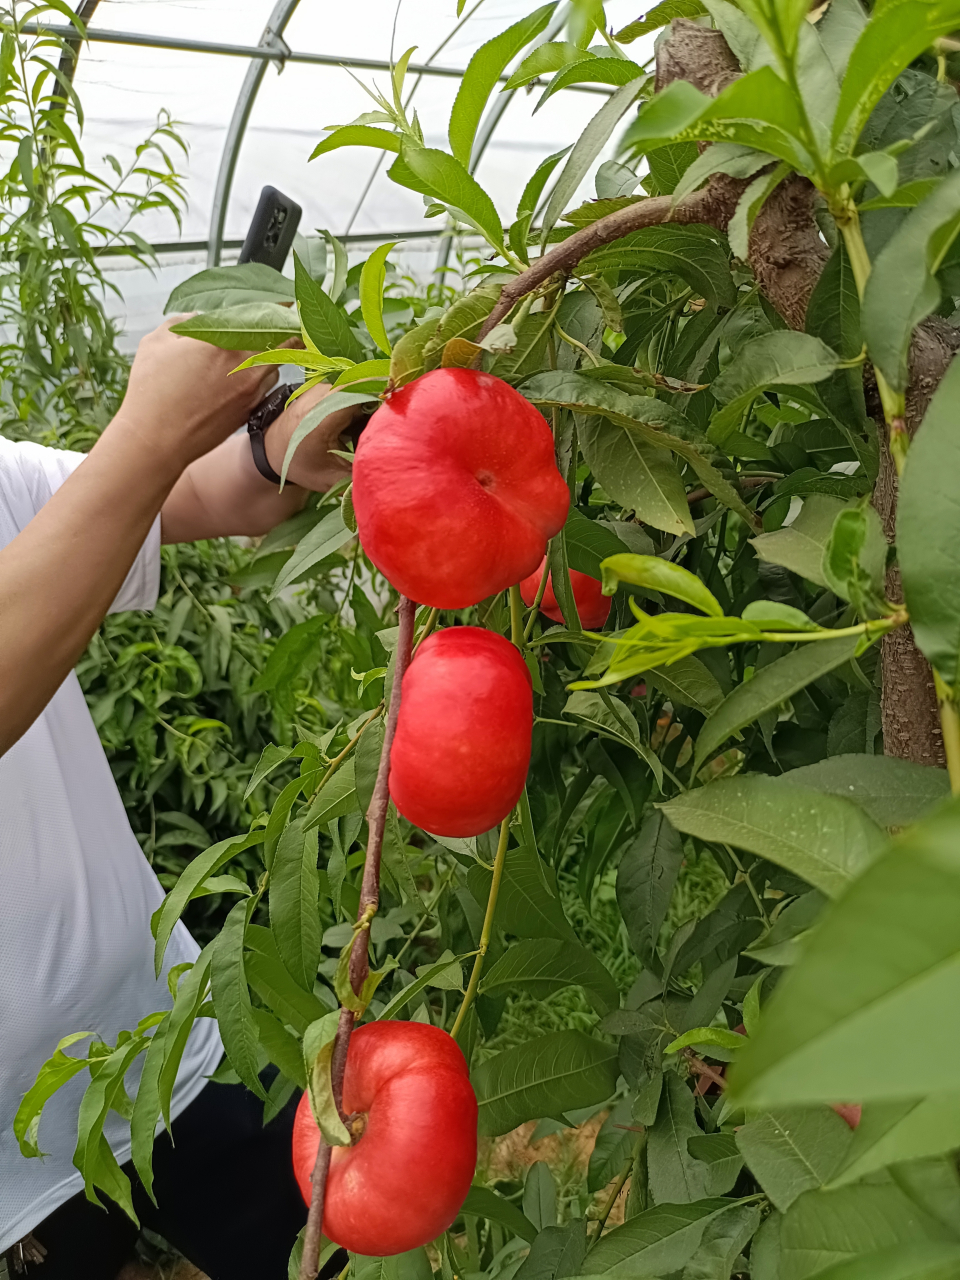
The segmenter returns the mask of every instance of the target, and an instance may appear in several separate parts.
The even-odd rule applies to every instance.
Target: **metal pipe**
[[[393,69],[388,61],[353,57],[342,57],[259,46],[247,46],[141,34],[104,29],[92,29],[87,32],[87,41],[212,54],[253,59],[263,62],[296,63],[389,72]],[[461,78],[464,70],[426,64],[410,63],[408,67],[408,74]],[[29,23],[22,28],[26,34],[38,34],[43,31],[65,38],[76,35],[75,29],[69,27]],[[574,91],[610,96],[611,90],[603,86],[573,85],[569,89]],[[505,75],[499,78],[502,83],[509,78]]]
[[[414,229],[406,232],[386,231],[377,231],[353,233],[339,236],[338,238],[343,244],[384,243],[389,241],[426,240],[437,239],[443,234],[442,229]],[[154,255],[195,252],[206,252],[209,247],[209,240],[163,242],[149,245]],[[94,252],[96,257],[120,257],[129,256],[129,250],[124,246],[110,246]],[[241,249],[243,243],[242,239],[221,240],[221,250]],[[467,238],[474,233],[468,233]]]

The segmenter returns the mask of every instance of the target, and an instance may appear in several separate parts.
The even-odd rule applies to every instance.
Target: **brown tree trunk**
[[[766,296],[791,328],[802,330],[810,297],[829,254],[814,218],[815,190],[807,180],[795,174],[780,184],[765,204],[752,228],[749,244],[750,265]],[[939,717],[931,669],[914,642],[912,630],[905,626],[883,639],[881,658],[881,712],[885,754],[941,768],[945,763]],[[657,51],[657,89],[683,78],[708,95],[716,95],[741,72],[722,34],[678,18]],[[960,344],[960,330],[933,316],[918,327],[911,349],[911,377],[907,400],[907,427],[911,436],[916,432],[930,399]],[[876,404],[881,463],[874,498],[889,543],[895,542],[897,475],[887,445],[882,412]],[[735,207],[737,194],[747,185],[716,174],[710,185],[724,191],[726,209]],[[892,601],[903,601],[899,570],[894,566],[887,576],[887,594]]]
[[[881,710],[885,754],[923,764],[945,767],[945,758],[932,670],[914,643],[912,629],[904,626],[882,640],[881,668],[882,676]],[[910,438],[916,433],[933,394],[960,345],[960,330],[934,315],[919,325],[910,348],[910,385],[907,396],[906,423]],[[873,502],[880,515],[888,541],[895,542],[898,477],[887,443],[886,433],[880,429],[880,469]],[[899,603],[903,598],[899,569],[895,566],[888,571],[886,587],[888,598]]]

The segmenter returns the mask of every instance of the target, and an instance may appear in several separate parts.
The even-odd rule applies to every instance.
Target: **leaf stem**
[[[960,715],[953,691],[935,670],[934,679],[940,717],[944,747],[952,795],[960,795]]]
[[[523,634],[524,644],[528,641],[533,629],[545,592],[550,575],[549,564],[549,555],[545,558],[536,596],[530,608],[529,615]]]
[[[318,783],[317,787],[305,803],[310,804],[350,753],[356,747],[366,730],[375,719],[379,718],[384,706],[380,704],[363,724],[357,733],[331,762]]]
[[[511,813],[502,820],[497,851],[494,863],[491,885],[477,953],[465,996],[450,1034],[455,1039],[462,1027],[468,1012],[476,996],[482,971],[492,932],[498,894],[502,877],[508,841]]]
[[[736,866],[743,881],[747,886],[765,924],[770,925],[766,910],[751,877],[749,872],[731,847],[725,843],[721,845]]]
[[[623,1189],[633,1167],[640,1147],[646,1140],[646,1135],[642,1134],[633,1152],[624,1164],[596,1222],[590,1244],[595,1244],[600,1237],[612,1210]]]
[[[525,647],[525,636],[523,624],[523,604],[519,584],[510,586],[509,593],[511,628],[511,641],[522,653]]]
[[[905,400],[903,392],[896,392],[889,384],[879,368],[873,365],[879,394],[889,432],[889,445],[898,475],[902,473],[909,441],[905,423]],[[871,270],[871,264],[862,233],[858,211],[850,198],[836,217],[850,261],[861,305]]]

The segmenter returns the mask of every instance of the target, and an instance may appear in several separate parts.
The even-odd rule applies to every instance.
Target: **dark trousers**
[[[241,1085],[209,1084],[173,1123],[174,1146],[165,1132],[154,1146],[155,1195],[159,1205],[151,1203],[130,1165],[124,1167],[133,1184],[134,1205],[143,1226],[160,1235],[212,1280],[286,1280],[289,1254],[308,1213],[292,1173],[291,1138],[296,1096],[265,1129],[262,1123],[262,1104]],[[122,1211],[102,1196],[108,1210],[98,1209],[81,1194],[66,1202],[32,1232],[48,1253],[43,1263],[28,1267],[29,1280],[111,1280],[133,1256],[138,1230]]]

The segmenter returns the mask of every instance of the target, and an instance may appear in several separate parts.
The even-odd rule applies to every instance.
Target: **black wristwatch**
[[[264,478],[277,486],[282,483],[281,477],[271,466],[266,455],[264,437],[267,430],[283,411],[293,389],[289,384],[281,383],[256,407],[247,422],[247,430],[250,441],[253,459],[257,469]],[[295,484],[287,479],[286,484]]]

